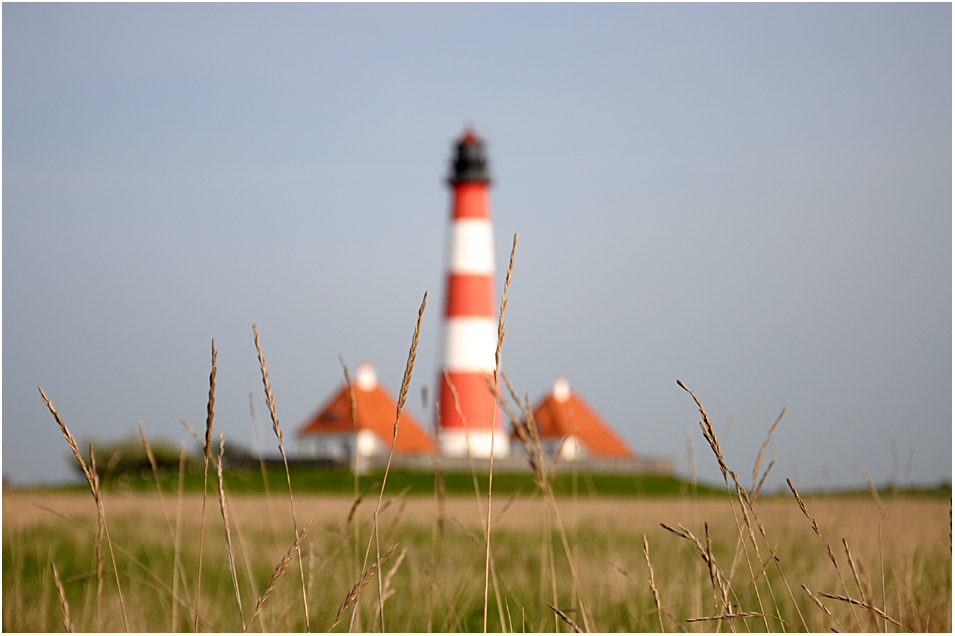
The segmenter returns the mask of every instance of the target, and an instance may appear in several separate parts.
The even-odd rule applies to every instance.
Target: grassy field
[[[565,551],[544,497],[530,493],[493,499],[488,631],[573,631],[547,604],[560,608],[574,623],[581,624],[581,595],[598,631],[830,631],[951,631],[951,561],[950,500],[936,497],[873,498],[856,496],[807,498],[804,502],[825,540],[819,537],[793,497],[759,497],[749,512],[760,554],[756,555],[737,497],[718,497],[558,497],[557,502],[569,549]],[[103,590],[97,594],[96,559],[97,513],[89,493],[5,493],[3,499],[3,630],[8,631],[63,631],[65,608],[75,631],[189,631],[193,630],[202,494],[103,494],[103,505],[123,598],[121,607],[108,546],[104,543]],[[485,556],[483,511],[474,495],[447,497],[441,518],[434,497],[385,495],[379,517],[379,551],[398,545],[381,567],[386,631],[482,631]],[[354,497],[299,494],[294,500],[300,528],[312,522],[301,548],[303,571],[293,559],[248,629],[254,631],[304,630],[303,583],[312,631],[327,631],[359,578],[377,499],[366,496],[349,519]],[[214,496],[207,503],[199,616],[202,631],[242,631],[274,572],[296,539],[287,495],[227,494],[239,602],[232,579],[222,514]],[[352,630],[380,631],[378,578],[372,578],[360,595]],[[661,523],[696,536],[725,583],[713,583],[708,565],[693,541],[662,528]],[[645,535],[661,610],[656,609],[643,542]],[[882,614],[823,595],[850,597],[878,608]],[[768,615],[697,622],[688,619],[749,613]],[[352,604],[333,631],[348,631]],[[50,564],[55,565],[65,596],[60,600]],[[581,593],[577,593],[569,563],[575,562]],[[753,516],[757,516],[769,540],[763,540]],[[374,544],[365,571],[376,561]],[[723,605],[724,587],[731,610]]]

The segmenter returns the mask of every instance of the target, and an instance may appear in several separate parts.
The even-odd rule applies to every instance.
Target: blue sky
[[[253,447],[249,392],[262,423],[266,414],[251,328],[257,322],[285,438],[342,382],[339,353],[351,368],[371,360],[385,386],[397,394],[421,295],[429,292],[411,395],[436,383],[449,196],[445,183],[452,141],[470,122],[488,142],[500,293],[512,235],[520,231],[501,366],[521,392],[540,398],[560,374],[641,454],[670,456],[686,475],[689,430],[701,479],[720,476],[698,429],[695,405],[674,381],[682,379],[708,408],[730,467],[747,475],[779,410],[788,409],[767,452],[778,460],[768,481],[775,488],[788,477],[804,488],[864,485],[864,470],[878,482],[930,484],[952,479],[952,50],[950,5],[540,5],[145,5],[3,4],[3,474],[16,483],[50,482],[70,477],[69,452],[36,389],[42,385],[77,438],[112,440],[136,433],[140,418],[152,438],[188,439],[177,418],[204,422],[212,339],[219,351],[215,424],[234,442]],[[420,399],[413,399],[410,412],[430,425]]]

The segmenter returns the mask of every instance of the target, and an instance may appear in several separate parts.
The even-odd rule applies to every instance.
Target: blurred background
[[[77,439],[118,440],[137,433],[140,419],[151,439],[190,440],[178,417],[200,429],[205,420],[212,339],[218,352],[214,425],[233,443],[255,449],[250,392],[267,454],[278,454],[266,411],[251,325],[257,323],[287,448],[297,428],[343,382],[339,353],[351,369],[372,361],[385,388],[397,395],[421,297],[429,293],[407,409],[429,427],[433,418],[420,397],[437,383],[450,193],[445,183],[454,139],[470,124],[487,142],[500,295],[513,234],[520,231],[501,364],[516,388],[535,402],[561,374],[640,454],[672,457],[682,475],[689,475],[688,432],[700,480],[722,481],[699,429],[694,401],[674,381],[683,380],[707,408],[729,465],[747,478],[773,420],[787,407],[763,463],[778,457],[766,489],[792,482],[803,489],[864,487],[866,470],[877,484],[931,485],[952,480],[952,5],[119,5],[3,4],[3,478],[12,484],[50,484],[76,479],[69,450],[36,388],[42,386]]]

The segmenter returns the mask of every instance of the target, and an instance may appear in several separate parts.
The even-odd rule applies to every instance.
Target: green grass
[[[678,496],[691,494],[692,488],[689,483],[671,476],[608,474],[579,474],[576,478],[576,491],[579,496],[624,496],[647,497]],[[290,470],[293,489],[296,495],[323,494],[353,495],[354,481],[352,473],[346,470],[292,466]],[[392,470],[389,474],[385,494],[394,494],[408,488],[411,496],[432,496],[435,488],[433,473]],[[225,483],[230,493],[261,494],[266,491],[259,467],[230,468],[224,472]],[[104,491],[155,493],[156,485],[151,473],[145,472],[139,475],[129,473],[118,476],[107,476],[102,483]],[[537,487],[531,474],[517,474],[497,473],[494,477],[494,495],[509,496],[519,491],[525,494],[534,493]],[[472,473],[445,473],[443,477],[447,494],[452,496],[474,494]],[[557,496],[573,496],[575,476],[560,472],[553,481],[554,491]],[[274,493],[287,493],[288,487],[284,471],[270,469],[268,473],[269,489]],[[202,492],[203,480],[201,471],[187,472],[184,478],[184,490],[191,493]],[[167,473],[159,479],[164,492],[175,493],[178,487],[178,475]],[[382,472],[360,476],[360,490],[366,489],[382,477]],[[720,490],[699,483],[696,487],[697,496],[726,494]],[[81,492],[87,489],[86,485],[64,487],[65,490]],[[479,476],[479,483],[487,484],[487,475]]]

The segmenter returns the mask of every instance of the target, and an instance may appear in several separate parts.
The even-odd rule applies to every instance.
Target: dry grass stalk
[[[491,533],[492,523],[491,514],[492,504],[494,449],[497,408],[492,411],[491,437],[489,471],[489,476],[487,514],[487,520],[485,536],[485,547],[486,551],[483,620],[483,632],[487,633],[487,616],[489,581],[491,557]],[[495,353],[494,384],[497,384],[500,362],[500,354],[505,334],[504,316],[507,304],[507,294],[511,279],[518,236],[515,232],[499,313],[498,336]],[[502,614],[501,619],[501,629],[505,627]]]
[[[847,541],[843,538],[842,540],[848,562],[856,584],[860,592],[863,603],[870,603],[871,593],[867,578],[864,585],[857,570],[857,568]],[[869,614],[874,630],[878,631],[878,621],[877,616],[873,611]]]
[[[777,460],[774,458],[769,464],[766,469],[763,475],[755,489],[752,494],[751,498],[755,500],[757,498],[768,475]]]
[[[46,395],[41,387],[38,387],[42,399],[50,411],[70,447],[79,463],[92,489],[93,485],[93,476],[87,464],[84,460],[79,450],[76,442],[69,430],[58,414],[51,401]]]
[[[256,442],[257,453],[262,477],[266,501],[269,517],[271,521],[270,526],[273,542],[278,543],[278,534],[276,526],[276,516],[273,511],[271,492],[268,477],[267,470],[263,454],[263,448],[260,437],[258,423],[254,403],[253,391],[249,391],[249,403],[250,417]]]
[[[708,417],[702,405],[693,392],[689,390],[682,381],[677,380],[677,384],[691,395],[698,408],[702,418],[700,426],[718,461],[730,499],[738,532],[737,552],[734,558],[730,574],[731,579],[736,569],[740,552],[745,556],[753,581],[757,580],[749,554],[746,550],[742,527],[733,504],[727,474],[729,473],[733,478],[745,523],[758,558],[759,550],[752,529],[747,508],[751,511],[762,536],[766,539],[765,532],[753,509],[751,500],[739,483],[738,474],[728,470],[725,464],[720,446]],[[785,412],[784,408],[780,415],[771,428],[768,436],[761,449],[754,467],[754,484],[764,451],[774,430]],[[758,487],[754,486],[753,494],[755,498],[775,460],[767,468]],[[765,614],[758,585],[754,588],[760,608],[760,613]],[[777,562],[776,567],[783,579],[791,598],[793,598],[792,592]],[[776,604],[775,595],[770,585],[769,587],[773,602]],[[768,632],[768,620],[764,617],[765,626]],[[724,599],[726,598],[724,588]]]
[[[354,503],[347,520],[346,525],[350,522],[361,500],[370,490],[359,496],[359,478],[358,429],[356,399],[348,368],[342,355],[339,353],[339,360],[343,370],[349,401],[350,413],[353,425],[353,443],[351,460],[353,477]],[[358,576],[360,572],[359,556],[360,530],[359,524],[355,524],[353,529],[354,533],[353,549],[352,553],[353,559],[354,575]]]
[[[94,449],[91,443],[89,449],[90,464],[89,464],[92,476],[91,488],[97,509],[97,531],[96,548],[95,552],[96,556],[96,571],[97,591],[96,596],[97,618],[97,631],[102,631],[101,622],[101,605],[103,586],[102,573],[103,575],[103,562],[102,543],[104,536],[103,518],[100,514],[98,485],[99,486]]]
[[[395,532],[407,504],[407,500],[402,497],[401,502],[393,520],[385,536],[384,543],[387,544]],[[410,489],[409,486],[403,493]]]
[[[553,605],[547,602],[548,607],[550,607],[556,614],[559,617],[566,623],[573,628],[576,633],[582,633],[582,631],[578,625],[562,611]]]
[[[435,483],[433,495],[436,513],[435,522],[432,526],[430,553],[430,566],[428,572],[429,585],[428,602],[428,615],[426,631],[430,634],[433,630],[434,606],[434,593],[436,589],[434,582],[435,573],[437,565],[436,561],[437,545],[439,535],[442,540],[446,538],[445,517],[445,498],[443,478],[441,467],[441,440],[440,436],[441,422],[440,409],[436,408],[434,469]],[[425,412],[429,411],[429,406],[426,395],[427,391],[423,388],[423,404]]]
[[[96,474],[95,457],[92,444],[90,444],[90,465],[84,461],[74,438],[56,410],[50,399],[46,395],[42,388],[38,386],[41,398],[50,411],[71,449],[74,453],[90,486],[97,512],[97,522],[98,526],[96,551],[97,557],[97,630],[100,631],[100,613],[102,586],[102,568],[103,558],[101,545],[104,534],[110,551],[125,630],[129,632],[125,606],[114,556],[105,521],[105,514],[100,493],[98,476]]]
[[[207,417],[205,439],[203,446],[204,474],[204,484],[200,531],[199,557],[194,622],[194,631],[199,632],[199,608],[201,584],[202,561],[204,542],[204,527],[207,496],[208,474],[208,466],[210,453],[212,429],[212,423],[214,415],[214,399],[217,353],[212,340],[212,369],[210,375],[210,385],[207,406]]]
[[[335,619],[327,631],[330,632],[340,623],[343,615],[350,605],[355,604],[361,591],[370,581],[384,561],[389,557],[396,548],[398,544],[393,544],[370,568],[353,587],[340,607]]]
[[[759,571],[755,574],[750,583],[750,587],[755,587],[759,578],[764,575],[770,564],[776,560],[776,555],[779,547],[774,547],[769,556],[762,565]]]
[[[277,582],[283,575],[294,554],[298,552],[301,544],[311,525],[310,521],[298,536],[294,543],[275,569],[271,577],[268,585],[263,595],[258,599],[255,609],[248,622],[243,625],[243,631],[247,632],[249,626],[258,614],[264,601],[268,598],[274,589]]]
[[[466,418],[461,409],[456,388],[446,369],[442,369],[442,373],[451,391],[455,410],[462,423],[465,434],[465,442],[475,496],[477,511],[482,512],[481,493],[474,458],[470,450],[470,438]],[[494,438],[492,434],[491,455],[489,466],[489,493],[487,518],[482,517],[482,530],[485,536],[486,566],[490,565],[490,577],[498,603],[499,619],[503,630],[505,625],[504,620],[503,606],[495,570],[494,562],[487,551],[489,546],[487,533],[490,526],[490,511],[491,501],[490,497],[493,474],[493,448]],[[492,395],[496,395],[493,383],[485,377],[484,382],[490,389]],[[492,429],[497,414],[495,409],[492,418]],[[487,584],[487,576],[485,576],[485,584]],[[486,615],[485,617],[485,628],[486,630]]]
[[[537,484],[541,491],[547,504],[547,525],[546,540],[550,546],[551,591],[553,602],[557,603],[556,574],[551,535],[551,523],[556,525],[570,569],[576,595],[580,604],[584,626],[587,631],[594,631],[593,620],[583,593],[575,561],[571,552],[552,488],[546,470],[544,455],[540,441],[538,428],[530,406],[529,397],[526,393],[522,404],[506,375],[502,373],[503,378],[513,399],[523,411],[523,418],[516,418],[495,389],[491,391],[510,417],[515,430],[527,450],[529,462]]]
[[[738,612],[736,613],[724,614],[716,616],[690,618],[686,619],[686,622],[690,622],[711,621],[715,620],[717,621],[737,619],[748,618],[754,618],[761,617],[766,619],[766,615],[756,612]]]
[[[835,595],[819,592],[819,595],[828,598],[864,608],[877,614],[881,617],[897,626],[910,632],[914,631],[886,614],[884,611],[869,604],[846,596]]]
[[[704,527],[706,544],[705,548],[706,552],[706,561],[709,567],[709,573],[713,592],[714,606],[715,610],[719,612],[721,600],[726,608],[731,611],[725,592],[725,589],[720,579],[720,575],[712,549],[708,523],[704,522]]]
[[[139,427],[143,444],[154,478],[156,484],[157,492],[165,521],[170,534],[170,538],[175,542],[175,532],[172,527],[167,511],[158,474],[158,468],[154,454],[146,436],[142,420],[139,420]],[[178,560],[178,551],[174,556],[173,572],[174,584],[171,593],[173,597],[173,613],[175,614],[177,604],[175,600],[176,592],[177,572],[183,580],[183,586],[186,587],[184,575],[181,564]],[[181,456],[181,461],[185,458]]]
[[[608,560],[604,561],[613,568],[619,573],[632,583],[636,584],[636,582],[628,571],[618,564]]]
[[[756,514],[753,502],[761,489],[763,481],[775,462],[775,458],[769,465],[754,493],[752,499],[747,495],[745,489],[741,488],[737,477],[734,472],[734,477],[740,499],[744,501],[761,535],[767,546],[771,545],[763,525]],[[753,576],[752,583],[755,586],[758,579],[765,570],[770,562],[774,564],[786,588],[790,598],[805,630],[809,630],[801,611],[786,577],[781,568],[779,562],[775,557],[778,546],[772,546],[771,555],[763,565],[759,573]],[[779,610],[774,592],[766,579],[778,616]],[[744,518],[752,534],[752,529],[749,523],[749,516],[744,509]],[[756,551],[759,558],[759,551],[757,546]]]
[[[379,512],[379,516],[387,511],[391,507],[396,503],[403,501],[404,496],[411,490],[411,486],[409,485],[404,487],[401,491],[395,495],[389,498],[380,508]]]
[[[452,403],[456,413],[462,423],[462,427],[465,433],[465,443],[475,496],[477,508],[480,513],[481,509],[481,495],[474,458],[470,450],[470,441],[468,423],[465,415],[462,410],[455,384],[451,379],[447,369],[442,369],[444,380],[447,383],[452,395]],[[487,386],[493,386],[486,378],[484,380]],[[485,530],[485,524],[482,520],[482,530]]]
[[[181,417],[179,419],[180,423],[184,426],[191,436],[195,438],[198,443],[202,446],[203,444],[202,438],[199,435],[191,426],[185,418]]]
[[[740,508],[742,513],[745,525],[752,544],[757,557],[760,558],[759,549],[752,526],[748,510],[752,510],[752,503],[744,488],[739,484],[738,474],[734,472],[733,476]]]
[[[179,473],[176,518],[176,524],[174,544],[173,596],[175,599],[177,593],[178,579],[176,575],[176,568],[183,579],[183,587],[186,587],[184,576],[180,561],[180,544],[182,513],[181,515],[184,484],[185,461],[186,455],[186,444],[182,441],[180,452]],[[172,625],[170,631],[175,631],[177,622],[177,614],[178,606],[173,603],[172,614]]]
[[[735,472],[731,472],[736,490],[739,504],[747,531],[757,559],[761,559],[758,544],[754,534],[748,510],[752,510],[752,503],[744,488],[739,484],[739,475]],[[754,583],[758,581],[758,575],[753,573],[752,565],[745,547],[745,540],[740,535],[738,545],[745,553],[751,577],[754,582],[753,588],[756,594],[761,613],[765,612],[758,585]],[[773,589],[767,577],[766,583],[778,617],[780,613]],[[769,631],[768,619],[764,613],[763,617],[765,629]]]
[[[882,527],[880,523],[879,528],[879,553],[880,565],[882,601],[883,606],[887,607],[886,602],[885,571],[883,554],[882,531]],[[951,503],[950,506],[950,548],[949,552],[951,553]],[[887,631],[887,626],[884,620],[883,623],[883,632]]]
[[[547,503],[548,517],[548,531],[545,536],[550,539],[550,524],[552,518],[557,528],[570,569],[576,595],[579,601],[584,628],[588,631],[594,631],[592,618],[582,590],[575,561],[572,554],[546,470],[543,454],[536,423],[531,410],[527,394],[522,405],[506,375],[502,373],[501,376],[504,380],[514,401],[522,408],[524,417],[520,419],[516,417],[494,387],[487,383],[492,394],[508,415],[528,454],[528,459],[537,484],[544,496]],[[551,562],[552,593],[556,604],[556,579],[553,562]]]
[[[823,536],[816,521],[808,511],[803,501],[795,488],[789,479],[787,478],[787,483],[793,493],[797,503],[803,513],[811,522],[811,526],[813,530],[825,545],[829,558],[838,571],[838,565],[829,545]]]
[[[832,614],[828,608],[819,600],[812,593],[805,585],[801,585],[802,589],[808,594],[811,600],[831,618],[834,618]]]
[[[710,571],[711,581],[714,591],[714,602],[717,613],[720,609],[718,600],[722,599],[726,608],[730,609],[728,601],[728,590],[729,580],[716,563],[709,545],[708,524],[705,524],[708,546],[704,547],[700,540],[690,531],[679,523],[679,531],[663,523],[659,523],[661,527],[674,534],[691,542],[696,548],[698,553]]]
[[[848,589],[837,562],[832,552],[830,545],[823,536],[815,519],[809,513],[803,501],[791,482],[787,477],[787,483],[793,493],[798,505],[803,513],[811,522],[812,529],[823,542],[826,548],[828,557],[834,566],[836,570],[848,598]],[[860,630],[862,629],[861,623],[853,608],[853,616]]]
[[[383,586],[384,592],[380,602],[376,604],[375,611],[375,619],[379,615],[383,608],[384,603],[395,593],[391,586],[392,581],[395,574],[407,555],[407,547],[403,549],[385,577]],[[385,542],[387,544],[387,537]]]
[[[382,480],[378,479],[369,486],[368,488],[355,498],[349,512],[346,522],[347,525],[351,523],[360,504],[369,493],[378,486],[379,486]]]
[[[873,482],[866,469],[864,468],[863,470],[869,489],[879,509],[881,516],[885,520],[888,516],[877,490]]]
[[[786,408],[784,408],[771,427],[765,440],[757,456],[753,470],[753,486],[752,490],[755,498],[756,488],[756,482],[760,465],[762,461],[764,453],[771,439],[771,437],[775,429],[778,425],[786,411]]]
[[[287,480],[294,532],[296,537],[300,537],[298,530],[296,514],[289,469],[282,435],[264,358],[256,325],[252,324],[254,339],[260,366],[266,400],[273,425],[273,431],[278,441],[280,453],[283,459]],[[299,552],[298,561],[302,591],[305,622],[305,631],[310,632],[307,590],[301,553]]]
[[[446,526],[445,522],[446,514],[446,493],[443,473],[441,467],[441,413],[436,404],[435,412],[436,416],[435,437],[435,496],[437,504],[437,522],[439,534],[443,539],[446,535]]]
[[[519,233],[515,233],[513,240],[512,249],[506,276],[504,290],[502,294],[502,298],[499,315],[498,337],[495,355],[495,379],[500,366],[500,353],[505,333],[504,324],[504,315],[507,304],[507,294],[511,279],[513,268],[517,242]]]
[[[98,525],[105,536],[110,555],[117,587],[118,596],[124,624],[125,631],[129,631],[128,623],[125,605],[119,578],[119,571],[117,567],[112,544],[110,539],[105,517],[105,512],[101,495],[98,476],[96,475],[95,464],[95,457],[93,451],[93,445],[90,443],[90,450],[91,464],[94,480],[94,491],[93,495],[96,503],[98,516]]]
[[[216,466],[218,486],[218,493],[221,513],[223,520],[229,560],[229,567],[234,587],[241,624],[245,624],[240,593],[237,578],[235,564],[235,558],[231,535],[230,524],[227,505],[225,495],[222,462],[222,458],[224,451],[224,434],[220,429],[219,452]]]
[[[158,466],[152,449],[145,432],[142,420],[138,420],[139,428],[145,452],[151,468],[157,488],[157,492],[165,521],[172,537],[173,533],[170,521],[167,512],[158,475]]]
[[[706,439],[710,445],[717,459],[722,475],[726,481],[727,475],[728,470],[725,464],[722,453],[712,426],[706,413],[702,405],[693,392],[688,389],[683,382],[678,379],[677,384],[682,388],[689,393],[698,406],[702,419],[700,426]]]
[[[492,394],[510,419],[514,430],[525,449],[536,483],[543,494],[547,492],[545,463],[536,425],[532,413],[527,409],[523,409],[521,402],[505,373],[500,373],[501,377],[507,386],[512,398],[522,409],[522,417],[517,416],[499,393],[495,387],[486,382]]]
[[[498,513],[493,520],[495,524],[499,522],[515,501],[522,492],[523,488],[522,487],[518,487]]]
[[[232,523],[234,527],[238,541],[239,549],[243,559],[247,576],[251,590],[252,598],[258,598],[259,594],[249,554],[243,534],[242,525],[238,521],[237,517]],[[267,631],[266,624],[261,612],[258,617],[261,630],[263,632]]]
[[[467,536],[478,546],[483,546],[483,541],[475,534],[470,530],[467,527],[457,516],[451,514],[451,519],[458,525],[460,529],[464,531]]]
[[[64,590],[54,563],[50,563],[54,580],[57,590],[57,592],[66,631],[72,633],[73,631],[70,616],[69,606],[66,600]]]
[[[692,428],[687,428],[687,449],[688,463],[690,474],[690,478],[691,490],[695,500],[697,493],[697,481],[692,439]]]
[[[655,584],[653,567],[650,560],[648,542],[645,534],[643,537],[643,545],[644,555],[648,566],[649,574],[649,583],[657,613],[660,625],[660,631],[665,632],[663,622],[661,604],[658,591]]]
[[[427,292],[425,292],[418,312],[416,324],[396,407],[396,417],[393,429],[393,439],[384,473],[377,503],[373,518],[373,528],[366,551],[363,565],[363,569],[369,558],[372,537],[376,543],[376,556],[380,561],[380,544],[378,540],[378,519],[384,492],[394,453],[397,437],[399,420],[405,403],[416,356],[421,323],[427,300]],[[353,610],[349,628],[350,632],[354,624],[355,610]],[[379,596],[379,602],[382,594],[382,583],[380,578],[378,582]],[[381,617],[381,630],[385,631],[383,611]],[[360,595],[361,587],[356,590],[356,595]],[[355,608],[359,605],[356,601]]]

